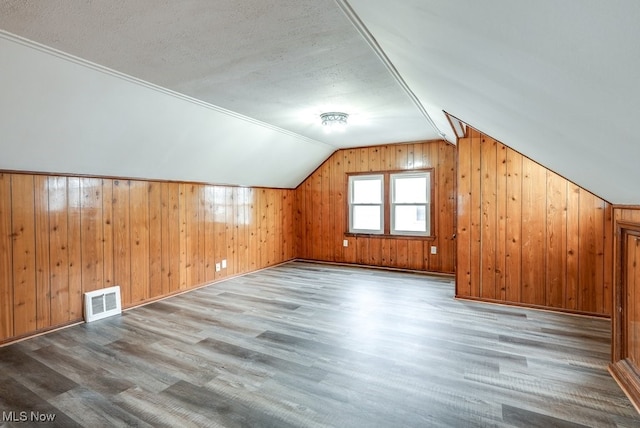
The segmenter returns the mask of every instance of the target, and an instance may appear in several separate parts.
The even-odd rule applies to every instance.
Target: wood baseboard
[[[519,307],[543,311],[561,313],[570,315],[583,316],[585,317],[611,319],[610,315],[598,313],[579,311],[564,308],[552,307],[516,302],[511,302],[499,300],[455,295],[455,299],[462,300],[508,306],[515,307]]]
[[[627,359],[625,359],[609,364],[609,372],[627,396],[637,411],[640,413],[640,373],[635,365]]]

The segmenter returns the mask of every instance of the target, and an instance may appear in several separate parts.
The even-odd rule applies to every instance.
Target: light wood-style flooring
[[[125,312],[122,316],[80,325],[0,348],[0,427],[27,426],[102,427],[106,426],[336,427],[639,427],[640,417],[606,370],[610,349],[610,324],[608,320],[455,300],[452,278],[360,268],[294,262],[216,284]],[[20,411],[57,415],[54,423],[19,422]]]

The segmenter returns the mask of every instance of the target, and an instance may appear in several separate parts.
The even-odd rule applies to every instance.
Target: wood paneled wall
[[[293,214],[294,190],[230,187],[199,184],[9,173],[0,173],[0,342],[81,320],[83,316],[83,292],[120,284],[125,308],[230,276],[259,269],[295,258]],[[227,259],[227,268],[217,272],[214,266],[223,259]]]
[[[472,130],[469,137],[461,139],[458,144],[458,210],[457,231],[458,243],[457,296],[493,301],[539,306],[592,314],[610,315],[612,308],[612,239],[606,232],[612,228],[612,209],[608,203],[489,137]]]
[[[455,230],[455,147],[443,141],[432,141],[419,143],[386,145],[337,151],[296,189],[296,219],[298,242],[298,256],[304,259],[410,269],[448,273],[453,273],[455,269],[455,244],[453,235]],[[346,212],[347,194],[347,173],[393,170],[408,170],[434,167],[433,177],[435,190],[433,203],[435,208],[434,218],[435,240],[357,236],[345,236],[348,229]],[[430,246],[437,246],[437,255],[430,254]],[[343,239],[348,239],[348,247],[343,246]]]

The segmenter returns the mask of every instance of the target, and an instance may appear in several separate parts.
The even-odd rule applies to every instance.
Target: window
[[[430,235],[430,221],[429,198],[430,192],[429,173],[423,172],[417,173],[391,174],[391,234]]]
[[[431,193],[431,171],[412,171],[395,173],[389,172],[362,175],[358,174],[348,175],[348,194],[349,232],[367,234],[431,236],[431,209],[430,205]]]
[[[377,174],[375,175],[349,176],[349,209],[350,225],[349,230],[353,233],[367,233],[380,234],[384,233],[383,186],[383,175]]]

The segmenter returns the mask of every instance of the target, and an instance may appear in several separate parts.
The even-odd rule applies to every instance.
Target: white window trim
[[[355,234],[359,233],[364,234],[384,234],[385,221],[384,214],[384,208],[385,204],[384,197],[384,174],[368,174],[366,175],[350,175],[349,178],[348,198],[349,204],[349,232]],[[381,184],[380,204],[363,204],[359,203],[357,204],[353,202],[353,186],[355,181],[359,181],[362,180],[380,180]],[[353,226],[354,217],[353,212],[355,206],[379,206],[380,212],[380,229],[355,229]]]
[[[423,171],[421,172],[402,172],[389,174],[389,192],[390,222],[390,234],[397,236],[431,236],[431,208],[430,210],[431,195],[430,191],[431,187],[431,173],[427,171]],[[410,178],[413,177],[422,177],[426,178],[426,203],[420,203],[414,202],[410,203],[394,203],[395,181],[396,178]],[[395,207],[404,205],[412,206],[421,205],[425,206],[425,217],[426,231],[424,232],[397,230],[395,227]]]

